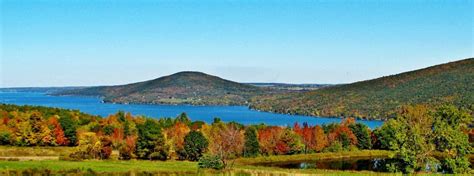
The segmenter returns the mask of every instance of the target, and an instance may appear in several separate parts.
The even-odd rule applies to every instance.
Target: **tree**
[[[168,159],[169,152],[170,148],[169,145],[166,144],[165,139],[161,133],[160,133],[154,142],[155,142],[155,147],[154,147],[152,152],[149,157],[150,160],[160,160],[164,161]]]
[[[327,136],[325,134],[323,129],[319,126],[315,126],[313,129],[313,137],[314,135],[313,142],[313,148],[312,148],[314,151],[319,152],[323,150],[328,144]]]
[[[284,129],[280,127],[276,127],[274,126],[272,127],[265,127],[258,130],[258,140],[260,145],[261,153],[267,155],[277,154],[277,144],[279,143],[281,136],[283,133]],[[282,144],[280,144],[280,148],[283,148]]]
[[[193,161],[197,161],[203,154],[206,150],[209,144],[207,140],[201,132],[197,131],[192,131],[186,135],[184,141],[184,147],[186,155],[188,160]]]
[[[134,153],[135,153],[136,145],[136,137],[131,136],[127,136],[124,143],[119,149],[119,159],[124,160],[129,160],[136,157]]]
[[[371,138],[371,133],[369,128],[365,124],[359,123],[352,123],[354,124],[350,124],[349,127],[354,134],[357,138],[358,144],[357,142],[357,147],[360,149],[371,149],[372,145]]]
[[[435,168],[436,159],[432,157],[432,153],[436,147],[430,142],[430,138],[432,135],[432,125],[433,119],[426,106],[418,105],[415,106],[409,106],[403,107],[400,113],[396,118],[396,122],[394,127],[396,132],[395,137],[396,142],[390,143],[392,150],[396,151],[396,157],[399,161],[397,165],[394,165],[392,171],[401,171],[405,173],[412,173],[424,169],[428,164],[431,168]]]
[[[84,133],[80,133],[78,136],[78,146],[76,147],[76,151],[70,154],[70,157],[77,160],[88,159],[95,159],[99,158],[100,154],[100,151],[102,147],[101,143],[96,134],[97,133],[90,132],[86,132]]]
[[[232,167],[233,163],[229,165],[229,160],[233,159],[241,155],[243,150],[244,144],[244,138],[243,131],[239,128],[237,124],[232,123],[226,124],[220,123],[216,123],[212,125],[213,130],[210,131],[214,134],[211,134],[213,143],[210,147],[211,153],[221,158],[223,164],[225,168]]]
[[[172,127],[165,130],[167,135],[167,138],[170,140],[172,148],[172,154],[174,154],[174,152],[179,153],[183,153],[184,147],[184,137],[189,133],[190,129],[185,123],[178,121],[172,126]]]
[[[299,153],[304,149],[304,145],[300,136],[299,136],[293,131],[288,128],[286,128],[283,132],[278,143],[277,144],[277,153],[282,154],[295,154]]]
[[[347,149],[352,145],[357,145],[357,138],[350,129],[350,128],[345,125],[339,125],[331,131],[328,135],[328,139],[331,144],[335,142],[339,142],[341,143],[343,148],[346,149]]]
[[[63,130],[60,123],[59,122],[57,117],[52,117],[49,119],[49,123],[53,126],[53,133],[55,138],[55,142],[56,144],[61,146],[66,145],[70,144],[69,143],[68,139],[66,138]]]
[[[244,155],[246,157],[254,157],[258,156],[260,152],[259,143],[257,137],[257,130],[253,127],[248,127],[245,131],[244,136],[245,136]]]
[[[374,134],[376,140],[373,140],[373,148],[376,149],[388,150],[392,150],[391,146],[398,145],[398,143],[396,139],[396,135],[398,132],[399,124],[395,119],[391,119],[386,122],[380,127],[375,130],[374,130],[373,134]]]
[[[185,112],[181,113],[177,118],[176,116],[175,123],[178,122],[185,123],[183,124],[190,125],[191,123],[191,121],[188,116]]]
[[[145,123],[137,125],[138,133],[138,137],[137,146],[136,152],[138,157],[144,159],[152,159],[150,155],[155,152],[162,152],[159,154],[163,154],[167,152],[164,151],[160,151],[166,148],[155,148],[160,145],[164,145],[164,137],[162,133],[161,134],[161,129],[159,125],[155,120],[151,119],[146,119]],[[155,158],[158,157],[157,154],[154,154]]]
[[[463,130],[467,129],[467,125],[473,120],[472,116],[467,112],[463,110],[458,109],[453,106],[442,106],[434,113],[433,134],[434,139],[432,140],[435,144],[438,151],[443,152],[447,154],[445,158],[441,160],[441,165],[443,170],[449,173],[465,173],[469,172],[470,168],[469,169],[470,164],[468,156],[471,153],[472,149],[469,143],[468,134],[464,133]]]
[[[63,127],[65,136],[69,141],[69,145],[75,145],[77,141],[75,140],[77,139],[76,135],[76,131],[77,125],[74,121],[70,116],[61,116],[59,119],[59,120],[61,127]]]
[[[110,138],[106,136],[103,136],[99,138],[100,142],[100,147],[99,154],[98,154],[100,159],[109,159],[112,152],[112,142]]]

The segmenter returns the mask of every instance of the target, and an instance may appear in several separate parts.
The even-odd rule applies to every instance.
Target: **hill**
[[[349,84],[329,87],[303,93],[289,93],[278,95],[271,95],[256,97],[252,99],[251,108],[265,111],[282,113],[312,115],[313,116],[327,116],[331,117],[348,116],[370,119],[385,119],[390,117],[400,106],[411,104],[420,104],[435,105],[445,103],[452,103],[458,106],[465,107],[472,110],[474,105],[474,58],[467,59],[400,74]]]
[[[278,90],[265,88],[234,82],[210,75],[198,72],[180,72],[175,74],[152,80],[125,85],[113,86],[104,86],[84,88],[63,91],[55,93],[54,95],[70,95],[93,96],[98,96],[103,97],[105,102],[120,103],[126,104],[130,103],[151,104],[182,104],[205,105],[241,105],[246,104],[251,97],[258,95],[262,95],[265,93],[278,92]]]

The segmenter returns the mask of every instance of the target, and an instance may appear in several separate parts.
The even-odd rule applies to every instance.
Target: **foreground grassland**
[[[231,169],[222,171],[206,170],[198,169],[197,162],[177,161],[148,161],[138,160],[124,161],[108,160],[102,161],[98,160],[80,161],[45,160],[13,161],[0,161],[0,175],[5,175],[9,174],[18,175],[27,173],[55,173],[66,174],[70,173],[95,174],[114,174],[121,175],[136,174],[181,175],[278,175],[311,175],[315,174],[334,175],[394,175],[392,174],[378,173],[366,171],[359,172],[355,171],[337,171],[310,169],[306,170],[290,169],[286,169],[270,167],[254,166],[254,164],[273,162],[308,161],[324,159],[335,159],[355,157],[385,157],[391,154],[386,151],[366,150],[368,151],[357,151],[333,153],[323,153],[300,155],[275,156],[251,158],[243,158],[235,160],[235,166]],[[32,148],[20,147],[9,147],[1,146],[0,151],[0,157],[32,157],[57,156],[67,154],[74,148],[62,147],[55,148],[51,147],[36,147]]]
[[[206,170],[198,169],[196,162],[178,161],[167,161],[163,162],[157,161],[82,161],[78,162],[68,161],[0,161],[0,175],[5,175],[8,173],[16,173],[14,174],[33,172],[56,173],[79,173],[88,174],[92,173],[99,174],[142,174],[146,173],[153,174],[176,175],[193,175],[197,174],[206,175],[300,175],[316,174],[345,175],[395,175],[393,174],[388,174],[371,172],[341,171],[320,170],[312,169],[307,170],[287,169],[268,167],[250,166],[236,165],[234,168],[222,171]]]
[[[0,175],[11,175],[52,174],[96,175],[96,174],[119,175],[141,175],[145,174],[158,175],[402,175],[400,174],[380,173],[368,171],[343,171],[312,169],[287,169],[272,167],[255,166],[259,164],[278,162],[308,161],[327,160],[346,158],[363,158],[386,157],[392,155],[391,151],[373,150],[351,151],[332,153],[324,153],[293,155],[264,156],[253,158],[242,158],[235,160],[234,168],[221,171],[198,169],[197,162],[179,161],[155,161],[133,160],[129,161],[107,160],[72,161],[52,160],[36,160],[35,157],[41,158],[46,156],[59,158],[60,155],[64,155],[71,152],[75,148],[69,147],[12,147],[0,146],[0,157],[28,157],[33,159],[26,161],[12,161],[0,160]]]

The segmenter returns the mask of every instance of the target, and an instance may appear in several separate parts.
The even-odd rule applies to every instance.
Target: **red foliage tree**
[[[356,145],[357,143],[357,138],[353,133],[349,127],[345,125],[340,125],[331,132],[328,135],[328,139],[330,142],[331,143],[335,141],[338,141],[344,144],[347,142],[350,142],[347,144],[352,145]],[[344,141],[347,140],[344,138],[347,138],[348,141]]]
[[[283,128],[273,126],[275,127],[269,127],[263,128],[258,131],[258,140],[261,147],[261,152],[268,155],[275,154],[281,152],[284,148],[282,144],[278,144],[281,145],[277,147],[277,145],[280,141],[280,139],[284,130]]]
[[[53,132],[57,146],[58,145],[64,146],[69,144],[69,142],[67,138],[66,138],[63,130],[61,125],[56,117],[53,117],[49,119],[50,123],[54,128]]]

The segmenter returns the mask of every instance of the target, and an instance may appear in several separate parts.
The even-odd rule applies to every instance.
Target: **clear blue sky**
[[[1,58],[0,87],[31,86],[78,86],[123,84],[151,79],[185,70],[200,71],[241,82],[331,83],[347,83],[389,75],[473,56],[473,2],[469,0],[397,1],[380,0],[360,1],[309,1],[289,0],[271,1],[255,0],[251,1],[225,0],[168,1],[112,0],[90,1],[33,1],[1,0]]]

